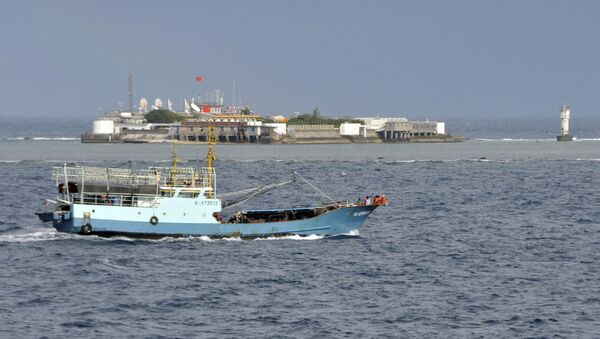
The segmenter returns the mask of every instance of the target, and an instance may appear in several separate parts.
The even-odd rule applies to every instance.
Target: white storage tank
[[[113,134],[114,132],[114,121],[112,120],[95,120],[93,123],[93,133],[96,134]]]

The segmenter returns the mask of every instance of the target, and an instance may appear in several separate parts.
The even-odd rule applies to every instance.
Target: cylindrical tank
[[[96,134],[113,134],[114,132],[114,121],[112,120],[95,120],[93,123],[93,133]]]

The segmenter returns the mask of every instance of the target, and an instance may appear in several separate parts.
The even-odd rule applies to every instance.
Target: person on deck
[[[366,196],[365,199],[365,205],[371,205],[371,198],[368,196]]]

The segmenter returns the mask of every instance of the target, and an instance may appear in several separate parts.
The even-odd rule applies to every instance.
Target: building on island
[[[391,121],[385,123],[382,133],[382,138],[386,141],[409,141],[414,139],[427,138],[441,138],[446,137],[445,128],[445,122],[433,122],[427,121],[423,122],[417,121],[412,122],[408,121],[403,122],[397,121]]]
[[[271,135],[274,128],[269,126],[263,126],[261,121],[254,120],[238,119],[213,119],[207,120],[193,119],[189,119],[182,121],[177,135],[172,138],[180,141],[205,142],[208,140],[208,129],[212,127],[212,134],[216,136],[219,142],[247,142],[254,143],[256,142],[269,143],[271,139]]]
[[[462,141],[462,139],[453,137],[446,134],[444,122],[434,121],[410,121],[405,118],[358,118],[359,122],[344,122],[337,127],[330,124],[292,125],[281,122],[264,123],[260,115],[250,114],[210,113],[202,112],[195,114],[180,122],[172,123],[148,123],[143,118],[143,114],[124,112],[112,112],[99,117],[93,122],[93,133],[82,134],[82,142],[163,142],[168,141],[191,142],[205,142],[208,137],[208,127],[212,126],[214,134],[220,142],[241,143],[369,143],[392,142],[437,142]]]
[[[369,117],[338,119],[322,117],[317,107],[307,120],[289,119],[282,115],[277,115],[266,118],[254,113],[249,107],[233,104],[225,106],[223,92],[219,90],[209,91],[190,100],[184,98],[182,111],[176,114],[171,99],[167,99],[165,108],[162,99],[156,98],[151,106],[146,98],[140,99],[138,107],[133,106],[133,76],[129,76],[129,106],[127,111],[116,111],[105,113],[97,118],[93,123],[92,133],[86,133],[81,136],[82,142],[207,142],[209,127],[220,142],[239,143],[357,143],[462,141],[462,138],[456,138],[446,134],[445,123],[437,121],[410,121],[404,117]],[[568,117],[563,119],[563,135],[568,132],[568,120],[569,110],[563,107],[562,115]]]

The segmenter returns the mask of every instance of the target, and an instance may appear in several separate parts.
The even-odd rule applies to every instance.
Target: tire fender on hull
[[[82,224],[80,231],[80,233],[84,235],[88,235],[92,233],[92,228],[91,224],[87,223],[83,225]]]

